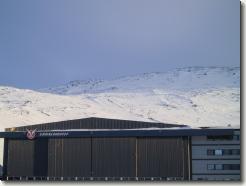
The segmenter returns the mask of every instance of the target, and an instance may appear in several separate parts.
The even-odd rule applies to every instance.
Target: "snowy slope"
[[[73,81],[65,85],[47,89],[43,89],[39,91],[26,90],[9,87],[0,86],[0,115],[1,121],[0,126],[0,130],[11,127],[31,124],[89,117],[101,117],[159,122],[163,122],[189,125],[193,127],[206,126],[227,126],[240,127],[240,68],[220,68],[212,67],[206,68],[192,67],[190,68],[176,69],[176,70],[164,73],[149,73],[133,76],[124,77],[112,80],[107,80]],[[0,154],[0,165],[2,158]],[[0,147],[2,143],[0,140]]]
[[[82,81],[74,81],[62,86],[47,89],[43,89],[39,92],[8,87],[0,87],[0,115],[1,121],[0,130],[4,128],[29,124],[80,118],[89,117],[103,117],[138,120],[151,121],[186,124],[193,126],[224,126],[226,125],[239,126],[240,112],[240,68],[214,68],[216,67],[204,68],[192,67],[190,68],[177,69],[166,73],[149,73],[104,81],[100,80]]]
[[[237,67],[232,68],[226,67],[206,67],[208,68],[200,67],[188,67],[178,69],[164,73],[159,72],[153,73],[147,73],[138,75],[119,78],[112,80],[106,81],[100,80],[78,81],[73,81],[65,85],[50,88],[41,90],[41,91],[65,95],[71,95],[85,93],[91,93],[114,92],[126,92],[147,91],[155,89],[178,90],[188,91],[198,89],[204,89],[221,88],[225,87],[232,88],[234,87],[239,88],[240,84],[240,69]]]

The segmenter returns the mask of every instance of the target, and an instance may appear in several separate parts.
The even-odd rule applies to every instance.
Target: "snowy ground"
[[[113,80],[103,80],[73,81],[67,84],[56,87],[46,89],[42,89],[38,91],[18,89],[10,87],[0,86],[0,116],[1,120],[0,129],[24,125],[72,119],[91,117],[105,117],[110,118],[172,123],[179,124],[186,124],[192,127],[209,126],[227,126],[240,127],[240,68],[220,68],[212,67],[206,68],[192,67],[179,69],[164,73],[149,73],[132,76],[118,78]]]

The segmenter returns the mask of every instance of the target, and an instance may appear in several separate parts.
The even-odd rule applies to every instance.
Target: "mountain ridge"
[[[231,79],[226,79],[226,87],[238,87],[240,83],[240,67],[186,67],[184,68],[178,68],[174,70],[165,72],[158,72],[144,73],[136,75],[127,76],[123,76],[109,80],[101,80],[97,79],[93,80],[79,80],[71,81],[64,85],[52,87],[53,88],[40,89],[41,92],[51,93],[65,95],[76,95],[84,93],[96,93],[116,91],[118,90],[121,91],[132,90],[134,89],[141,90],[144,88],[159,88],[162,83],[161,89],[165,85],[172,89],[184,89],[184,85],[192,81],[192,78],[196,80],[199,78],[204,79],[200,76],[205,76],[209,73],[225,73],[224,78],[227,74]],[[202,88],[212,88],[211,84],[207,81],[196,81],[197,85],[188,85],[187,88],[190,89],[195,89],[199,88],[199,83],[203,83]],[[222,76],[220,75],[213,74],[217,80],[217,84],[214,85],[214,88],[225,85],[224,80],[221,80],[217,78]],[[191,77],[188,80],[185,76],[185,73],[192,73],[198,77]],[[148,83],[149,80],[152,83],[156,82],[153,87],[149,84],[145,87],[142,85]],[[146,82],[136,82],[140,80],[144,80]],[[124,83],[127,83],[127,86],[124,86]],[[180,84],[179,80],[183,80]],[[235,82],[230,82],[230,80]]]
[[[159,122],[189,125],[193,127],[222,126],[228,125],[240,127],[240,67],[185,67],[166,72],[160,72],[144,73],[139,75],[122,77],[111,80],[96,80],[72,81],[67,84],[38,91],[2,86],[0,86],[0,117],[3,123],[0,130],[4,128],[24,125],[90,117],[105,117],[117,119],[127,119],[131,120]]]

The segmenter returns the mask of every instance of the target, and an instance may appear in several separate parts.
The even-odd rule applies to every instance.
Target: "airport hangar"
[[[4,156],[2,180],[61,180],[110,181],[114,180],[123,181],[134,180],[138,181],[151,180],[240,180],[240,129],[226,128],[191,128],[187,125],[183,125],[136,121],[100,118],[85,118],[81,119],[64,121],[12,128],[7,129],[3,132],[0,132],[0,137],[4,139]]]

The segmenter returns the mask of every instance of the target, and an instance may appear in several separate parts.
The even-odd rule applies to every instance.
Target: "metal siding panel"
[[[107,120],[106,123],[107,123],[107,127],[110,128],[114,128],[114,124],[112,120]]]
[[[64,151],[65,157],[63,158],[67,161],[64,162],[65,175],[68,176],[78,176],[89,177],[91,174],[91,139],[89,138],[82,138],[78,139],[64,140]]]
[[[49,161],[48,176],[53,177],[90,177],[91,173],[91,138],[71,138],[69,139],[50,139],[49,142]]]
[[[34,176],[41,176],[45,177],[47,176],[48,166],[48,139],[37,139],[35,140],[34,151]]]
[[[183,157],[185,156],[184,151],[187,147],[183,143],[182,138],[156,138],[146,137],[144,138],[138,138],[138,173],[138,177],[165,177],[163,178],[170,177],[184,177],[188,168],[184,162],[188,161],[188,157]]]
[[[64,129],[70,129],[69,124],[68,126],[68,121],[64,121],[62,127]],[[58,125],[58,123],[56,127],[60,127]]]
[[[132,125],[130,121],[127,121],[127,128],[130,129]]]
[[[105,120],[103,120],[105,119],[101,120],[100,125],[101,123],[100,128],[103,129],[101,128],[106,128]]]
[[[91,118],[90,123],[91,121],[91,128],[95,129],[96,127],[96,123],[97,119],[95,118]]]
[[[81,120],[80,124],[78,126],[82,129],[86,128],[86,124],[89,122],[88,119],[84,119],[82,120]]]
[[[100,120],[100,124],[101,124],[100,128],[105,128],[104,125],[105,127],[104,120]]]
[[[190,164],[189,166],[190,161],[189,163],[190,159],[189,154],[189,142],[188,137],[182,137],[183,141],[183,157],[184,167],[183,165],[184,173],[184,178],[185,180],[189,180],[190,171],[189,168]]]
[[[115,124],[114,120],[111,120],[110,123],[110,127],[111,129],[115,128]]]
[[[95,177],[135,177],[135,138],[93,138],[92,141],[92,176]]]
[[[80,125],[80,121],[78,120],[72,124],[72,128],[76,128],[77,129],[81,127],[79,127]]]
[[[76,123],[76,120],[70,120],[66,123],[65,128],[66,129],[71,129],[73,125],[73,123]]]
[[[61,139],[50,139],[48,143],[48,176],[51,177],[61,176],[62,174],[60,172],[61,169],[60,166],[62,163],[62,159],[61,157],[62,153],[62,149],[60,143],[61,143]]]
[[[26,140],[9,140],[8,145],[8,153],[7,172],[7,176],[33,176],[34,158],[34,141]]]
[[[98,129],[99,127],[97,118],[94,122],[95,128]]]
[[[112,120],[108,120],[107,123],[109,128],[114,128],[114,124]]]
[[[125,123],[123,123],[120,121],[116,121],[115,123],[114,121],[114,126],[115,124],[114,128],[118,129],[125,128]]]
[[[99,129],[101,127],[100,122],[101,121],[97,119],[96,121],[96,125],[95,123],[97,129]]]
[[[4,148],[3,163],[3,178],[6,179],[8,166],[8,147],[9,149],[8,144],[9,139],[6,139],[5,137],[4,142]]]
[[[92,125],[91,120],[87,119],[88,120],[85,120],[82,127],[83,129],[90,128],[89,125],[93,126]]]
[[[94,123],[93,124],[95,129],[102,128],[104,128],[102,125],[101,126],[99,121],[101,120],[97,118],[94,118]]]
[[[128,127],[128,121],[122,122],[124,121],[118,121],[119,125],[119,128],[123,128],[127,129]]]

